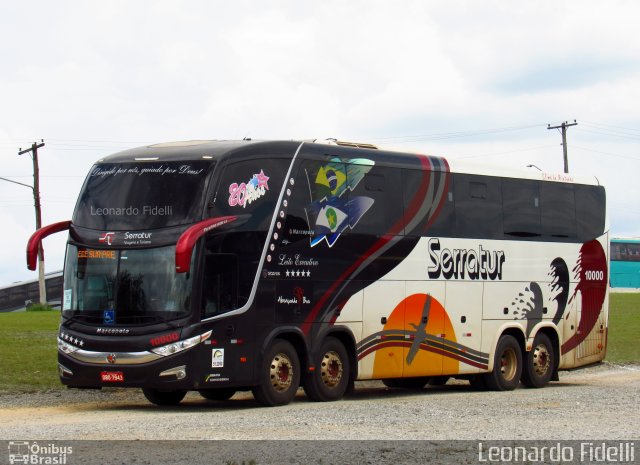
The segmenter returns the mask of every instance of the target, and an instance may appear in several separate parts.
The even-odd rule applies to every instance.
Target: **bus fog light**
[[[182,365],[184,366],[180,366],[170,369],[166,370],[160,373],[159,377],[174,376],[175,376],[177,380],[185,379],[186,375],[186,365]]]
[[[61,377],[71,377],[73,376],[73,372],[69,369],[61,364],[58,364],[58,369],[60,378]]]

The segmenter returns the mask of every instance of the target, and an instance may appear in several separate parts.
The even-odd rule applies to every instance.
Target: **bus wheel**
[[[293,346],[285,340],[277,339],[267,351],[264,355],[263,360],[259,368],[259,385],[253,387],[252,392],[257,401],[266,406],[275,406],[288,404],[295,396],[300,383],[300,365],[298,356]]]
[[[516,389],[520,381],[522,369],[522,355],[520,346],[514,337],[510,335],[503,335],[499,340],[496,348],[493,371],[483,376],[488,389],[496,391],[504,391]]]
[[[156,389],[146,388],[142,389],[144,395],[148,401],[156,405],[163,406],[169,406],[178,405],[182,401],[186,394],[186,391],[182,390],[165,391]]]
[[[382,381],[385,386],[392,388],[408,389],[412,389],[416,390],[423,389],[430,381],[431,377],[413,377],[409,378],[395,378],[383,379]]]
[[[337,400],[343,397],[349,385],[350,369],[348,354],[343,344],[337,338],[329,337],[324,341],[314,362],[316,369],[308,374],[303,385],[306,394],[311,400],[324,402]]]
[[[216,389],[212,389],[200,390],[199,392],[202,397],[208,400],[217,401],[223,401],[229,399],[235,394],[236,390],[232,388],[220,388]]]
[[[555,369],[555,359],[554,348],[549,338],[546,334],[539,332],[534,339],[533,348],[527,354],[522,376],[522,381],[524,385],[528,387],[539,388],[545,386],[550,380]]]

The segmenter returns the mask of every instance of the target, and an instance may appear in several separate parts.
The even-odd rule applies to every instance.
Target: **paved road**
[[[179,407],[161,408],[149,404],[139,392],[130,390],[78,391],[71,390],[36,394],[0,395],[0,440],[94,440],[102,443],[107,440],[206,440],[221,439],[246,440],[283,440],[278,447],[288,451],[291,440],[327,440],[325,444],[353,440],[397,441],[406,440],[617,440],[640,439],[640,366],[615,366],[605,365],[561,374],[560,381],[538,390],[521,388],[511,392],[479,392],[472,390],[466,382],[452,381],[442,387],[429,387],[421,391],[391,390],[376,382],[357,383],[355,394],[344,400],[332,403],[315,403],[307,401],[302,392],[290,405],[274,408],[261,408],[249,393],[239,393],[227,402],[208,402],[191,392]],[[139,450],[157,451],[162,448],[145,441]],[[266,450],[272,451],[272,442],[266,442]]]

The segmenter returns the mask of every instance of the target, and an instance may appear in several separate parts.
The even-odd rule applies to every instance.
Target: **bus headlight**
[[[70,344],[59,338],[57,339],[58,345],[58,349],[64,353],[66,354],[70,354],[75,352],[80,349],[79,348]]]
[[[167,356],[175,354],[191,348],[204,341],[211,336],[212,330],[207,332],[190,338],[185,340],[172,343],[159,347],[152,349],[151,351],[156,354],[163,356]]]

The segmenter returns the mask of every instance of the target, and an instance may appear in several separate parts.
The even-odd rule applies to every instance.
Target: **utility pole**
[[[557,126],[553,126],[553,127],[548,124],[547,130],[554,129],[561,129],[562,139],[563,150],[564,162],[564,173],[569,173],[568,164],[568,157],[567,148],[566,135],[566,131],[568,127],[577,125],[578,124],[574,118],[574,123],[569,123],[566,121],[561,124],[562,125]]]
[[[20,147],[18,155],[22,155],[31,152],[33,161],[33,171],[34,181],[33,190],[36,221],[36,230],[41,229],[41,208],[39,186],[39,174],[38,155],[37,150],[45,145],[43,139],[40,143],[33,142],[30,148],[23,150]],[[40,304],[45,305],[47,304],[46,290],[44,272],[44,253],[42,244],[40,244],[38,252],[39,288],[40,300]]]

